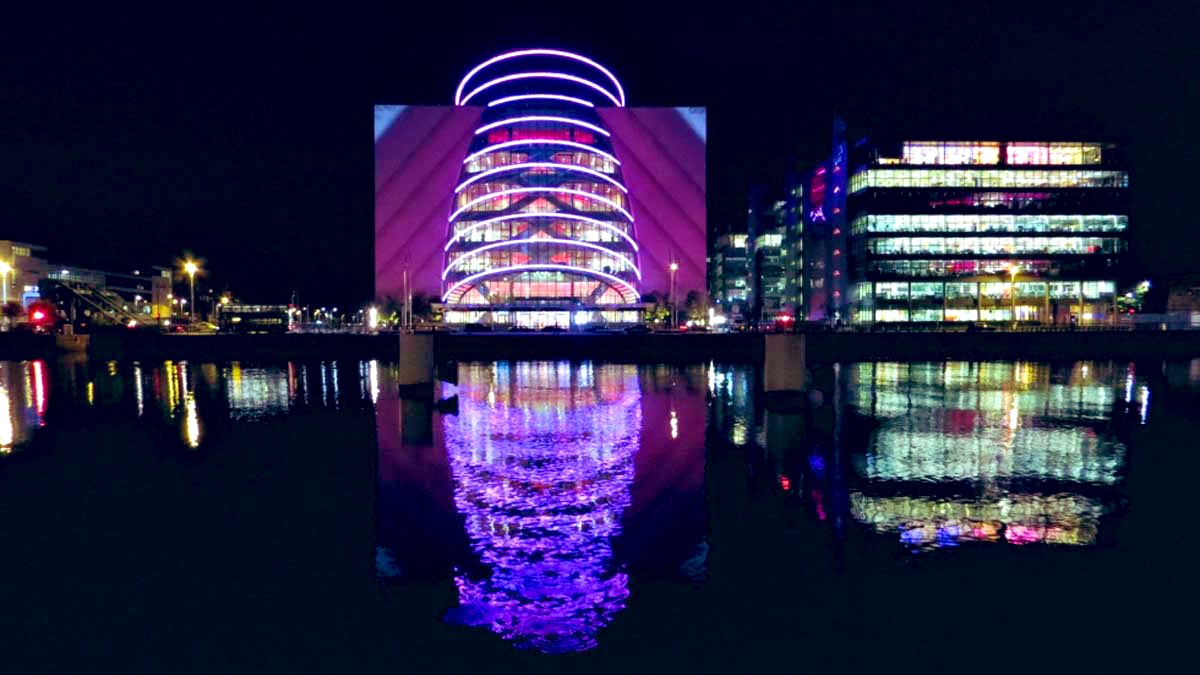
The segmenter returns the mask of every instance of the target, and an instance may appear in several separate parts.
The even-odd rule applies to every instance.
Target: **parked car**
[[[464,325],[463,332],[492,332],[492,327],[488,325],[480,323],[468,323]]]
[[[559,326],[555,325],[547,325],[541,329],[541,332],[554,333],[560,333],[565,332],[563,328]]]
[[[585,332],[594,333],[608,333],[613,332],[608,328],[601,324],[595,324],[597,325],[592,325],[587,328]]]
[[[643,324],[635,324],[625,328],[625,333],[630,334],[647,334],[651,332],[649,328]]]

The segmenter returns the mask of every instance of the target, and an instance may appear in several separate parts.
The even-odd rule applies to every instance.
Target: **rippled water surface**
[[[457,672],[482,666],[508,670],[735,670],[790,659],[794,668],[879,667],[920,669],[1003,653],[1007,659],[1073,667],[1110,664],[1114,646],[1144,662],[1165,651],[1135,653],[1138,645],[1179,631],[1161,607],[1195,597],[1184,541],[1195,482],[1195,416],[1200,407],[1200,359],[1187,362],[989,362],[814,364],[808,408],[767,409],[754,368],[713,364],[681,367],[555,362],[464,363],[431,393],[402,397],[390,362],[233,363],[41,361],[0,363],[0,532],[7,547],[0,568],[9,658],[49,667],[80,657],[100,670],[196,671],[353,666],[353,670]]]

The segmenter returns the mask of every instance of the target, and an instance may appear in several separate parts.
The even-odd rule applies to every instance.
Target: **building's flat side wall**
[[[705,143],[675,108],[605,108],[597,111],[612,134],[612,142],[629,191],[639,247],[639,261],[642,272],[641,289],[643,293],[669,290],[669,266],[672,256],[680,265],[675,279],[677,296],[681,299],[691,290],[704,292],[706,288],[706,221]]]
[[[443,253],[455,186],[469,145],[480,118],[481,107],[411,106],[406,108],[375,142],[375,294],[377,298],[393,297],[398,300],[403,297],[403,270],[408,267],[411,291],[440,296]]]

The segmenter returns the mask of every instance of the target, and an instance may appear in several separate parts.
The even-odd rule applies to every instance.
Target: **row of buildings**
[[[1088,325],[1115,322],[1128,242],[1130,206],[1128,164],[1120,146],[1109,142],[1007,139],[923,140],[943,134],[854,135],[835,117],[829,157],[781,177],[782,189],[752,191],[746,223],[707,243],[704,163],[706,132],[702,109],[627,108],[624,87],[611,71],[585,56],[553,49],[524,49],[499,54],[468,71],[455,92],[453,107],[381,106],[376,109],[376,297],[408,298],[417,293],[435,298],[448,323],[490,323],[528,328],[642,322],[651,297],[679,308],[687,296],[711,296],[713,312],[733,323],[755,326],[801,321],[837,324],[1011,322]]]
[[[1124,278],[1130,212],[1128,164],[1118,144],[1095,142],[998,140],[936,141],[868,135],[851,140],[842,121],[835,118],[831,154],[826,160],[786,177],[782,191],[752,190],[746,225],[717,238],[710,253],[709,286],[714,302],[732,323],[758,326],[797,321],[860,324],[895,322],[1035,322],[1043,324],[1106,324],[1116,321],[1118,289]]]
[[[182,311],[183,298],[174,298],[172,291],[172,271],[165,267],[155,266],[126,273],[98,270],[48,260],[46,246],[23,242],[0,239],[0,272],[4,305],[19,303],[24,310],[34,302],[49,295],[71,321],[89,316],[104,317],[106,321],[124,323],[132,319],[145,323],[166,320]]]

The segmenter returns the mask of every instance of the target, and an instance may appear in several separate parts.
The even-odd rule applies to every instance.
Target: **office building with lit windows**
[[[809,270],[817,275],[808,309],[813,318],[845,317],[854,323],[901,322],[1025,322],[1090,325],[1116,321],[1115,294],[1127,246],[1129,177],[1119,147],[1109,143],[1062,141],[949,141],[887,140],[865,137],[849,145],[842,164],[836,156],[809,172],[806,221],[811,256],[823,248]],[[832,204],[815,205],[817,190],[836,193]],[[839,175],[849,176],[845,184],[835,181]]]
[[[771,200],[764,197],[762,191],[756,190],[752,195],[748,216],[747,261],[749,273],[749,317],[752,325],[770,325],[778,318],[787,314],[785,307],[785,298],[788,285],[787,252],[784,246],[786,231],[785,216],[786,204],[785,200]]]
[[[804,234],[803,211],[803,184],[793,175],[789,175],[786,180],[782,214],[783,234],[781,245],[781,255],[785,277],[782,304],[786,315],[792,319],[803,319],[804,289]]]
[[[704,196],[704,110],[691,108],[628,108],[622,84],[608,68],[586,57],[558,50],[528,49],[499,54],[475,67],[459,83],[452,108],[381,106],[376,109],[376,287],[377,296],[404,299],[413,292],[432,294],[447,324],[484,323],[530,328],[638,323],[644,314],[643,295],[667,296],[673,287],[678,301],[691,290],[704,291],[707,272]]]
[[[748,235],[743,232],[732,232],[718,237],[714,245],[712,260],[712,281],[710,286],[712,298],[726,316],[732,321],[748,312],[749,272],[747,261],[747,245]]]

